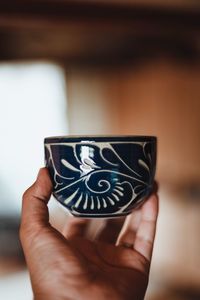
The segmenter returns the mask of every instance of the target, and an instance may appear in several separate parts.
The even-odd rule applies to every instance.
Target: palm
[[[34,242],[35,246],[33,258],[36,263],[33,268],[37,268],[37,272],[32,278],[32,282],[35,289],[40,291],[38,295],[44,294],[50,285],[52,295],[58,290],[62,291],[67,289],[69,295],[73,295],[78,291],[82,291],[80,299],[88,299],[89,296],[99,297],[99,299],[107,299],[107,294],[112,295],[113,299],[143,299],[145,290],[147,285],[148,274],[147,261],[144,257],[132,249],[125,248],[102,242],[93,242],[85,238],[80,237],[72,238],[65,240],[57,231],[50,229],[36,236]],[[49,276],[50,272],[52,274],[50,283]],[[39,255],[40,260],[36,260]],[[137,288],[139,284],[140,289]],[[77,296],[75,299],[79,299]],[[47,253],[49,253],[47,258]]]
[[[144,293],[139,295],[137,290],[138,288],[138,284],[142,287],[142,291],[146,290],[148,274],[145,271],[146,260],[138,253],[130,249],[122,247],[117,247],[114,245],[101,242],[92,242],[78,237],[73,243],[83,257],[83,261],[86,262],[89,272],[86,276],[91,288],[91,283],[96,286],[98,286],[98,293],[102,296],[99,298],[104,299],[104,290],[109,291],[114,299],[143,299]],[[82,263],[80,268],[82,268]]]

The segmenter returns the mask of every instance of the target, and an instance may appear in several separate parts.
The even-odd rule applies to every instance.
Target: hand
[[[71,217],[69,222],[62,234],[50,225],[47,204],[52,191],[52,185],[47,168],[42,168],[36,181],[25,193],[23,199],[21,227],[20,230],[20,236],[30,274],[33,291],[35,300],[68,300],[81,300],[90,299],[101,300],[105,299],[122,300],[138,300],[143,299],[147,288],[150,264],[155,233],[157,215],[158,213],[158,198],[154,193],[142,206],[127,217],[116,241],[114,241],[118,228],[114,224],[118,223],[118,220],[108,220],[105,226],[97,238],[92,241],[86,237],[88,224],[88,220],[75,218]]]

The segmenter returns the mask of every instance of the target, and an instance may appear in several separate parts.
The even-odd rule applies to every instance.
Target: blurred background
[[[0,132],[1,139],[0,158],[0,294],[2,299],[29,300],[33,297],[18,235],[22,193],[35,179],[39,167],[43,165],[43,137],[48,136],[70,134],[139,134],[158,136],[158,155],[157,176],[160,186],[160,213],[152,266],[150,283],[145,300],[196,300],[200,298],[200,128],[200,0],[92,0],[73,1],[63,0],[6,1],[2,0],[0,6]],[[52,222],[58,227],[65,221],[66,215],[52,198],[50,205]]]

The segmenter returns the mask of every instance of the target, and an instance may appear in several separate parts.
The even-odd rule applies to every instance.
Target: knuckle
[[[28,188],[23,194],[22,197],[22,201],[23,203],[27,201],[27,199],[29,199],[33,193],[33,192],[35,185],[34,183],[33,185]]]
[[[30,192],[32,188],[32,186],[28,188],[23,194],[23,199],[26,199],[30,194]]]
[[[23,194],[22,199],[22,203],[24,203],[28,197],[28,192],[27,191],[29,190],[26,190]]]

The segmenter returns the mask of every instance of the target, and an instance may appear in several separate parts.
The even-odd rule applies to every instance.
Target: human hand
[[[127,216],[121,230],[116,226],[118,220],[108,220],[105,226],[98,236],[95,240],[90,240],[87,236],[87,231],[89,220],[75,218],[71,217],[62,234],[50,225],[48,209],[47,205],[52,191],[52,185],[47,168],[42,168],[36,181],[25,193],[23,197],[22,215],[20,231],[20,236],[30,275],[35,300],[79,300],[92,299],[101,300],[105,299],[122,300],[138,300],[143,299],[146,291],[155,233],[158,210],[158,199],[155,193],[138,209],[134,211],[131,215]],[[116,241],[114,239],[119,230],[120,230]]]

